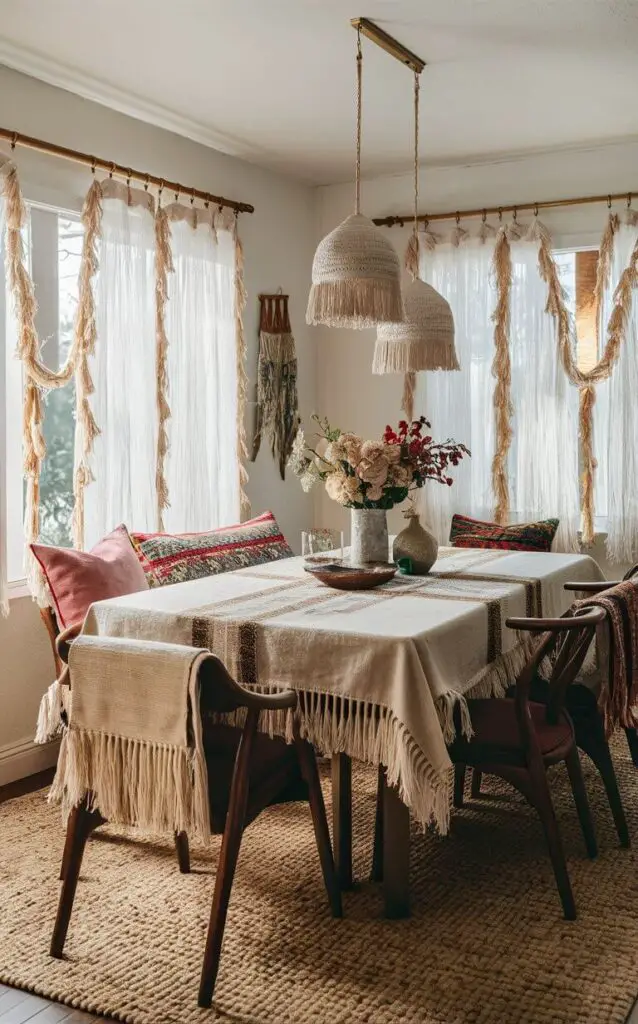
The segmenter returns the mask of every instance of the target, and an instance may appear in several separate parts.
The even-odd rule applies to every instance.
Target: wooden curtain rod
[[[146,186],[153,184],[166,191],[184,195],[192,199],[196,198],[218,206],[231,208],[237,212],[251,213],[255,211],[252,205],[231,200],[196,189],[184,186],[177,182],[169,181],[151,174],[143,172],[75,150],[21,134],[4,128],[0,128],[0,138],[10,141],[12,150],[18,145],[88,166],[93,172],[98,169],[123,177],[128,181],[134,178]]]
[[[554,208],[605,202],[610,208],[613,201],[625,200],[630,207],[632,196],[638,193],[627,192],[622,193],[563,199],[548,201],[504,205],[499,207],[489,207],[444,213],[422,214],[418,216],[418,221],[427,224],[432,221],[449,220],[454,219],[458,221],[463,218],[492,215],[496,214],[500,216],[505,212],[514,212],[532,210],[535,214],[542,209]],[[389,216],[382,218],[373,218],[374,225],[391,227],[413,222],[414,218],[412,214],[397,216]]]

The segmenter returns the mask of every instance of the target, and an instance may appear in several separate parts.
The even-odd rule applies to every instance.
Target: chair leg
[[[616,829],[621,845],[627,849],[630,845],[630,839],[628,826],[620,794],[616,775],[611,754],[600,717],[597,715],[585,723],[575,722],[577,744],[589,757],[599,772],[604,785]]]
[[[63,867],[64,876],[50,948],[50,955],[58,959],[62,957],[71,915],[84,852],[87,840],[92,831],[105,822],[98,812],[87,811],[86,805],[82,804],[72,810],[68,820]]]
[[[635,767],[638,767],[638,729],[627,727],[625,730],[626,737],[632,761]]]
[[[190,873],[190,858],[188,836],[186,832],[182,831],[175,833],[174,838],[178,862],[180,873],[185,874]]]
[[[383,843],[384,823],[383,804],[384,806],[383,793],[385,778],[385,769],[383,765],[379,765],[378,770],[378,776],[375,819],[373,851],[372,866],[370,879],[374,882],[383,882]]]
[[[455,809],[463,807],[466,766],[463,764],[454,764],[454,788],[453,801]]]
[[[481,770],[475,768],[472,773],[471,786],[471,796],[473,799],[480,798],[481,794],[482,775],[483,775]]]
[[[575,803],[588,855],[592,859],[597,856],[598,851],[594,825],[583,776],[577,747],[575,745],[565,759]]]
[[[295,742],[302,774],[308,788],[308,796],[316,842],[326,889],[333,918],[342,918],[342,908],[341,889],[335,866],[327,818],[314,749],[310,744],[297,736]]]
[[[540,818],[544,830],[564,915],[567,920],[576,920],[576,908],[570,881],[560,832],[553,805],[545,771],[542,769],[530,774],[531,789],[532,799]]]
[[[251,710],[248,714],[236,756],[228,808],[216,876],[215,885],[199,988],[198,1005],[205,1008],[210,1007],[218,971],[229,901],[244,827],[249,791],[249,768],[251,754],[259,713]]]
[[[72,831],[68,828],[67,829],[59,877],[59,881],[64,881],[66,875],[71,854],[73,835]]]

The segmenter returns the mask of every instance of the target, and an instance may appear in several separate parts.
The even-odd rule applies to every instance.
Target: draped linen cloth
[[[510,317],[511,399],[514,411],[512,419],[513,436],[509,460],[511,518],[523,522],[555,517],[560,521],[552,549],[561,551],[577,551],[580,516],[578,452],[578,391],[569,381],[556,355],[555,327],[551,315],[546,311],[547,287],[538,270],[538,240],[512,239],[510,245],[512,280],[510,299]]]
[[[99,269],[93,287],[97,336],[94,354],[88,359],[95,390],[88,403],[101,433],[95,438],[89,464],[93,479],[84,495],[84,547],[88,549],[120,522],[126,522],[133,529],[148,533],[158,527],[156,471],[158,424],[156,401],[155,246],[154,202],[148,193],[108,180],[102,183],[102,220],[99,244]]]
[[[169,505],[164,512],[164,528],[169,532],[199,532],[237,522],[241,515],[238,437],[238,391],[236,343],[235,246],[229,214],[175,204],[167,207],[173,270],[167,276],[167,299],[164,317],[167,346],[168,402],[171,416],[167,423],[168,443],[165,471]]]
[[[430,284],[449,302],[454,316],[457,353],[461,369],[457,372],[434,371],[418,375],[415,405],[431,423],[433,435],[441,440],[451,436],[464,442],[472,452],[472,459],[464,460],[455,470],[453,488],[429,484],[420,491],[418,501],[425,520],[441,544],[448,541],[452,514],[456,512],[488,520],[492,518],[494,502],[491,481],[491,466],[494,453],[494,428],[492,404],[494,381],[491,370],[494,351],[492,316],[495,308],[497,296],[492,270],[495,243],[493,237],[464,237],[457,242],[438,243],[431,249],[421,245],[421,277]]]
[[[67,703],[69,722],[62,739],[56,775],[48,799],[61,804],[66,815],[88,797],[89,809],[98,811],[110,822],[140,827],[155,833],[186,831],[207,841],[210,835],[207,771],[204,753],[199,694],[199,669],[210,653],[190,647],[122,639],[81,636],[72,643],[69,657],[70,699]]]
[[[577,555],[524,553],[446,548],[428,578],[398,577],[386,586],[370,592],[344,593],[324,587],[305,573],[302,559],[294,558],[97,603],[88,611],[84,633],[173,643],[211,649],[240,683],[266,693],[291,687],[301,693],[298,713],[301,732],[326,755],[341,751],[366,762],[386,765],[388,777],[422,826],[433,820],[444,833],[449,825],[450,763],[445,744],[455,737],[454,711],[458,704],[464,731],[471,731],[465,696],[503,695],[526,660],[531,643],[529,634],[518,635],[504,627],[506,617],[536,614],[561,615],[571,603],[563,584],[568,580],[599,580],[603,576],[593,559]],[[262,717],[262,728],[292,739],[292,722],[289,714],[269,713]]]

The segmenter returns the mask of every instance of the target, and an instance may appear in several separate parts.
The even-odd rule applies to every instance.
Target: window
[[[596,326],[598,314],[595,291],[599,254],[597,249],[562,251],[553,253],[567,297],[566,304],[575,324],[577,341],[577,361],[579,369],[584,372],[591,370],[598,360]]]
[[[25,232],[25,245],[38,305],[36,325],[42,344],[42,361],[55,370],[66,360],[71,345],[78,294],[78,281],[83,233],[81,221],[77,214],[30,205],[28,227]],[[66,386],[49,392],[45,399],[43,430],[47,449],[40,480],[40,511],[41,539],[46,543],[71,547],[71,519],[73,504],[73,477],[75,420],[73,381]],[[7,496],[8,578],[10,582],[23,578],[23,530],[22,525],[24,501],[22,467],[22,367],[15,357],[16,330],[11,301],[5,289],[0,299],[4,306],[0,320],[4,335],[0,339],[0,352],[4,346],[6,359],[7,447]]]

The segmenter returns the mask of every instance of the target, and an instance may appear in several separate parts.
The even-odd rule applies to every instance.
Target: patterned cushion
[[[176,535],[131,533],[131,538],[150,587],[162,586],[234,570],[289,557],[293,555],[271,511],[240,524],[207,532]]]
[[[527,551],[549,551],[560,521],[554,518],[531,523],[502,526],[489,522],[484,522],[456,514],[452,518],[450,537],[450,542],[454,547],[477,548],[492,548]]]

